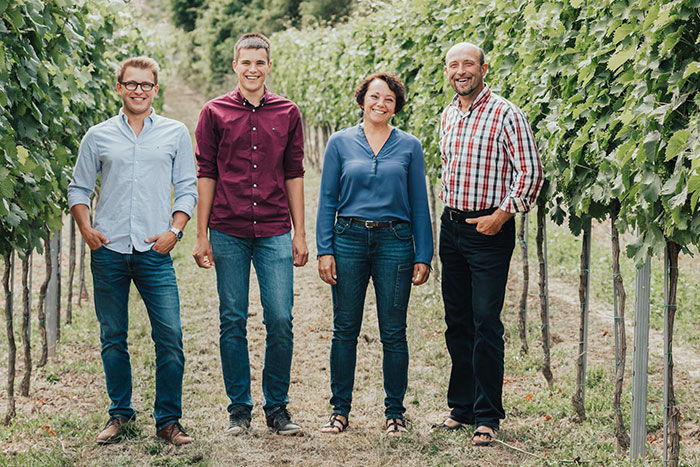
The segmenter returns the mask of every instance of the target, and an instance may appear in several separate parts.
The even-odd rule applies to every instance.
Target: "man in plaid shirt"
[[[474,445],[488,445],[495,439],[500,419],[505,417],[502,401],[504,356],[503,325],[500,318],[511,256],[515,243],[515,213],[528,211],[534,203],[542,184],[542,167],[532,132],[524,114],[517,106],[492,92],[483,80],[488,68],[481,47],[468,43],[458,43],[447,52],[445,69],[450,84],[457,94],[441,115],[440,146],[442,157],[442,185],[441,198],[445,207],[441,218],[440,255],[442,263],[442,289],[447,327],[445,339],[453,363],[447,397],[451,413],[438,429],[454,430],[470,424],[476,427],[472,440]]]

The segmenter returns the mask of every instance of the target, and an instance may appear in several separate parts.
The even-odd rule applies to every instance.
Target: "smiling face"
[[[364,122],[376,125],[388,125],[388,122],[395,112],[396,106],[396,95],[389,87],[385,81],[381,79],[374,79],[369,85],[364,98],[363,107]]]
[[[250,97],[262,97],[264,90],[265,79],[271,68],[272,63],[268,60],[266,50],[261,48],[257,49],[242,48],[239,51],[237,60],[233,62],[233,68],[238,78],[238,85],[239,89],[244,96],[250,100]]]
[[[484,87],[483,77],[485,76],[488,66],[487,64],[481,64],[482,58],[482,53],[480,49],[472,44],[463,43],[455,46],[447,53],[445,69],[451,86],[459,96],[473,100],[481,91]]]
[[[141,85],[132,91],[127,90],[122,84],[118,82],[116,88],[123,101],[123,110],[127,117],[138,117],[150,115],[152,102],[158,91],[159,87],[156,84],[151,91],[146,92],[141,89]],[[145,82],[154,83],[154,76],[153,71],[147,68],[127,67],[122,78],[122,82]]]

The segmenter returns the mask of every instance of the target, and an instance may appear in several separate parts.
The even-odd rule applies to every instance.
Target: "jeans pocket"
[[[407,223],[400,223],[392,226],[392,231],[397,239],[404,241],[413,241],[413,234],[411,224]]]
[[[409,264],[406,264],[397,266],[397,270],[393,305],[394,309],[407,309],[410,296],[411,286],[411,281],[414,267],[413,262]]]
[[[350,224],[351,223],[347,221],[339,218],[334,226],[333,230],[334,234],[338,235],[342,235]]]

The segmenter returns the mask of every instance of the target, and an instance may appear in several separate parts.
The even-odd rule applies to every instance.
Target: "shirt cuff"
[[[530,205],[529,200],[511,196],[507,196],[501,203],[499,207],[503,211],[514,214],[517,213],[524,213],[530,211]]]
[[[196,202],[194,195],[185,195],[175,201],[171,214],[171,216],[174,216],[175,212],[180,211],[186,214],[192,219],[195,204]]]
[[[81,204],[87,205],[89,208],[90,204],[90,197],[91,191],[81,188],[77,188],[75,187],[68,191],[67,197],[69,208],[71,208],[76,205]]]

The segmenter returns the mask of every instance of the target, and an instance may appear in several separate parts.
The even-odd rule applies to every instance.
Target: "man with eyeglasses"
[[[120,441],[126,425],[136,417],[131,400],[132,387],[130,359],[127,346],[129,290],[132,280],[145,303],[152,329],[156,360],[156,394],[153,414],[158,437],[176,445],[188,444],[192,441],[180,424],[184,361],[178,289],[170,252],[183,235],[183,229],[192,215],[197,199],[195,166],[190,135],[184,124],[156,114],[151,105],[158,91],[158,64],[148,57],[136,57],[125,60],[118,69],[116,87],[123,104],[118,115],[90,128],[82,140],[68,193],[69,206],[83,237],[91,250],[91,268],[93,277],[95,309],[100,324],[101,352],[110,402],[108,423],[97,439],[97,444],[108,444]],[[89,205],[98,175],[101,175],[101,190],[93,224],[90,223]],[[171,187],[175,189],[171,209]]]

